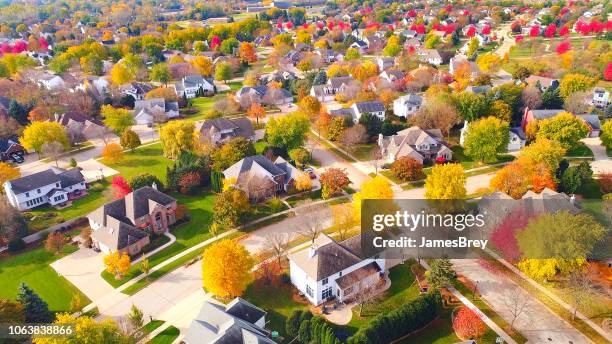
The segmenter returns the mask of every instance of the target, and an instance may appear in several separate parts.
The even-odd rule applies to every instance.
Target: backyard
[[[120,175],[129,181],[135,176],[144,172],[152,174],[158,177],[162,182],[166,182],[166,168],[172,165],[173,161],[163,156],[163,149],[160,142],[140,147],[133,152],[128,152],[124,154],[124,158],[122,161],[115,163],[111,162],[106,159],[101,159],[102,163],[118,171]]]
[[[58,274],[49,264],[67,255],[76,251],[77,247],[73,245],[66,245],[60,254],[56,255],[51,254],[43,247],[37,247],[30,250],[0,259],[0,298],[15,300],[19,285],[23,282],[32,288],[48,305],[50,310],[56,312],[65,312],[70,311],[70,305],[71,301],[74,296],[80,298],[82,306],[92,302],[75,287],[63,277]]]

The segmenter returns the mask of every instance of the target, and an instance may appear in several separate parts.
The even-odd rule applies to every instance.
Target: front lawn
[[[349,148],[341,144],[342,149],[348,152],[356,158],[361,161],[368,161],[372,160],[372,153],[374,149],[378,148],[378,145],[375,143],[368,144],[361,144],[355,145]]]
[[[593,157],[594,155],[590,148],[589,148],[582,142],[578,142],[578,144],[570,149],[566,152],[566,156],[571,157]]]
[[[473,159],[465,155],[463,147],[457,145],[452,147],[453,155],[453,160],[459,162],[465,170],[469,170],[475,168],[482,167],[491,164],[507,162],[514,160],[514,156],[507,154],[498,154],[496,161],[488,162],[484,163]]]
[[[180,330],[173,326],[171,326],[159,333],[158,335],[151,339],[150,343],[153,344],[170,344],[174,342],[179,335],[180,334]]]
[[[162,182],[166,183],[166,168],[172,165],[173,161],[163,156],[163,150],[160,142],[157,143],[137,148],[134,152],[128,152],[124,153],[124,159],[118,163],[112,163],[105,159],[101,159],[102,163],[118,171],[120,175],[129,181],[135,176],[144,172],[152,174],[158,177]]]
[[[104,181],[92,183],[87,191],[88,195],[72,202],[70,206],[58,210],[52,207],[48,206],[33,209],[23,213],[24,217],[30,221],[27,221],[30,232],[36,232],[71,219],[87,215],[88,214],[104,204],[108,201],[104,195],[108,183],[105,179]]]
[[[53,255],[41,247],[1,259],[0,262],[0,298],[15,300],[17,294],[19,285],[23,282],[32,288],[48,305],[51,311],[60,312],[66,312],[70,311],[70,304],[73,297],[76,296],[80,298],[82,306],[92,302],[67,280],[56,272],[49,264],[60,258],[76,251],[78,248],[73,245],[66,245],[60,255]]]

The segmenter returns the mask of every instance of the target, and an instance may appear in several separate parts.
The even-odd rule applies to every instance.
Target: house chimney
[[[573,206],[574,205],[576,204],[575,195],[576,194],[572,194],[570,197],[570,202]]]
[[[311,258],[315,256],[318,248],[315,244],[312,244],[309,248],[308,257]]]
[[[56,111],[54,114],[54,118],[56,122],[59,121],[60,116]]]
[[[153,182],[151,186],[153,189],[158,190],[158,186],[157,186],[156,182]]]
[[[379,133],[378,138],[378,144],[380,148],[383,148],[383,134],[381,133]]]

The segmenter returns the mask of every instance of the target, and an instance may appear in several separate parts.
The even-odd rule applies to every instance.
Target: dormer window
[[[60,187],[60,183],[58,181],[55,185],[57,185],[55,186],[59,188]]]
[[[42,193],[41,192],[41,189],[37,189],[38,194]]]

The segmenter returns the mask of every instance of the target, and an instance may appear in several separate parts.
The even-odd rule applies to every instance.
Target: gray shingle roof
[[[78,168],[74,168],[69,170],[55,169],[56,170],[50,169],[12,180],[9,182],[14,193],[19,194],[31,191],[47,185],[53,184],[60,181],[61,186],[64,187],[70,186],[85,181],[83,176]]]
[[[380,112],[384,112],[385,110],[384,104],[380,101],[366,101],[368,102],[363,102],[355,103],[355,105],[359,111],[359,112],[364,113]]]

